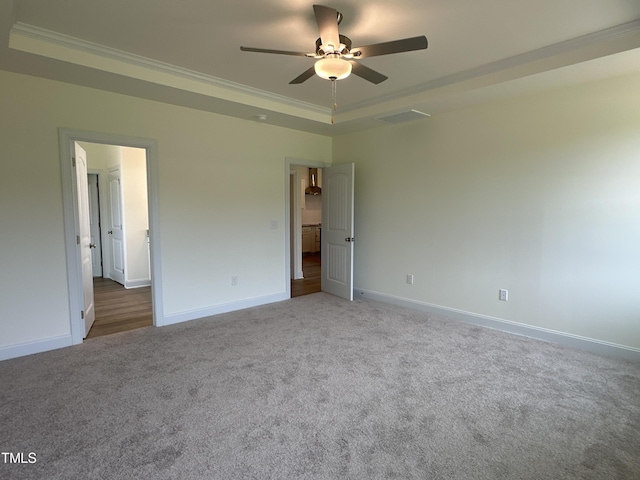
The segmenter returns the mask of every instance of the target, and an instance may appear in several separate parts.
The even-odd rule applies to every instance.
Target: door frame
[[[301,254],[302,247],[301,243],[301,239],[298,240],[294,234],[300,227],[301,207],[300,193],[301,188],[298,170],[292,169],[289,176],[290,186],[289,194],[290,202],[290,209],[289,207],[290,217],[289,225],[290,229],[289,234],[290,253],[289,257],[291,262],[290,271],[292,279],[302,279],[303,277]],[[298,254],[300,257],[300,261],[298,261]]]
[[[102,208],[102,200],[101,202],[102,188],[101,183],[102,179],[101,174],[102,170],[98,169],[88,169],[87,171],[88,175],[95,175],[97,182],[97,199],[98,207],[97,212],[98,218],[93,220],[97,220],[98,225],[100,248],[95,250],[100,252],[100,258],[101,264],[100,269],[102,273],[100,276],[104,277],[104,271],[102,263],[104,262],[103,242],[102,233],[101,222],[103,217]]]
[[[284,181],[285,187],[285,289],[287,298],[291,298],[291,210],[291,203],[290,180],[291,170],[292,166],[300,166],[314,168],[326,168],[332,165],[327,162],[309,160],[289,157],[285,157]]]
[[[146,150],[147,168],[147,200],[149,212],[150,259],[153,325],[158,326],[164,325],[164,319],[162,295],[161,251],[159,225],[158,192],[158,155],[157,142],[151,139],[64,128],[58,128],[62,183],[63,212],[67,277],[69,296],[69,313],[72,345],[83,343],[84,331],[84,320],[80,317],[83,306],[82,274],[79,253],[76,245],[78,206],[75,170],[72,165],[74,142],[85,142],[141,148]]]

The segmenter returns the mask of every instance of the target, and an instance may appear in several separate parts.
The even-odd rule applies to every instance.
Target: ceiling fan
[[[316,64],[291,81],[290,84],[301,84],[316,74],[322,78],[331,80],[335,87],[335,81],[348,77],[352,73],[372,83],[377,84],[385,81],[388,77],[360,63],[359,60],[370,57],[426,49],[428,44],[425,36],[415,37],[352,48],[352,40],[344,35],[339,34],[338,27],[342,19],[342,14],[333,8],[320,5],[313,5],[315,16],[319,29],[320,37],[316,41],[316,48],[314,53],[309,53],[247,47],[241,46],[241,51],[264,53],[301,56],[317,59]]]

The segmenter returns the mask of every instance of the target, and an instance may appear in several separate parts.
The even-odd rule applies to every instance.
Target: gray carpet
[[[640,479],[640,365],[448,320],[377,302],[360,300],[351,303],[321,293],[160,329],[152,327],[95,339],[71,348],[0,362],[0,450],[6,452],[36,453],[36,463],[8,464],[0,461],[0,479],[396,479]]]

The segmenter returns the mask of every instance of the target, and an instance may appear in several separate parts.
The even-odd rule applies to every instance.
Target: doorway
[[[151,302],[151,281],[149,259],[149,225],[146,150],[141,148],[86,142],[77,142],[86,157],[89,186],[89,212],[93,274],[94,320],[86,335],[86,339],[153,325]]]
[[[333,166],[316,162],[297,161],[290,158],[285,158],[285,178],[286,182],[285,207],[285,215],[287,232],[285,252],[285,286],[288,296],[291,296],[291,281],[302,276],[301,270],[302,246],[297,247],[302,237],[296,233],[302,229],[301,204],[303,200],[302,177],[295,166],[302,166],[322,168],[323,180],[321,203],[321,228],[320,232],[321,266],[320,290],[351,301],[353,300],[353,279],[354,223],[354,187],[355,163],[346,163]],[[300,269],[296,263],[300,257]]]
[[[154,228],[157,224],[157,201],[154,193],[157,189],[157,149],[155,141],[151,140],[67,129],[59,129],[60,153],[63,177],[63,197],[70,313],[71,333],[74,344],[82,343],[88,332],[84,319],[87,285],[81,267],[83,245],[78,234],[80,212],[82,173],[77,174],[75,165],[76,147],[82,145],[89,148],[89,168],[87,172],[98,176],[99,205],[100,219],[99,237],[101,241],[102,275],[95,278],[118,288],[120,292],[110,292],[109,296],[117,301],[120,293],[134,293],[139,298],[125,300],[129,305],[138,306],[145,304],[145,308],[150,311],[145,325],[162,325],[163,321],[160,283],[159,240]],[[107,208],[111,199],[104,194],[109,191],[108,179],[112,170],[120,163],[120,175],[132,165],[127,165],[125,150],[135,151],[140,159],[137,166],[138,178],[143,178],[146,187],[141,193],[138,185],[132,180],[133,174],[129,171],[129,185],[145,200],[127,214],[126,209],[120,212],[122,221],[117,224],[127,230],[127,221],[131,221],[132,241],[123,240],[124,248],[120,255],[108,237],[113,233],[111,228],[115,216]],[[108,163],[95,162],[97,154],[91,151],[94,147],[105,150],[109,147],[112,157]],[[115,282],[112,273],[114,260],[124,262],[124,277]],[[94,294],[94,277],[90,271],[90,290]],[[141,210],[146,218],[146,224],[142,229],[140,220]],[[87,248],[97,247],[96,241],[87,241]],[[146,288],[146,300],[139,299]],[[112,324],[108,333],[117,331]],[[127,309],[126,305],[121,305],[119,310]],[[132,262],[127,262],[127,256],[131,257]],[[137,262],[136,257],[145,259]],[[89,178],[84,178],[85,186]]]
[[[291,238],[291,298],[321,291],[321,267],[322,263],[321,252],[322,212],[322,168],[297,165],[292,165],[290,178]]]

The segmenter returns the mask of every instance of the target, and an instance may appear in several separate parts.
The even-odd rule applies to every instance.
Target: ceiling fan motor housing
[[[323,47],[321,38],[316,39],[316,56],[322,57],[328,54],[333,54],[337,53],[341,55],[345,55],[349,54],[352,46],[352,42],[350,38],[340,34],[339,38],[341,45],[337,48],[342,47],[339,51],[327,52],[321,47]]]

